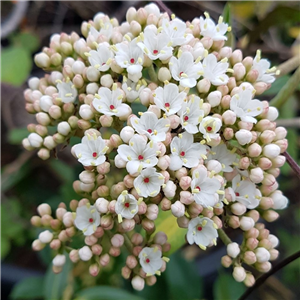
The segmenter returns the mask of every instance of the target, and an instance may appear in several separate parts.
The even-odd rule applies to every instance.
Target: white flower
[[[150,26],[152,25],[145,27],[144,33],[142,36],[142,41],[137,44],[143,51],[151,60],[157,60],[155,59],[165,60],[171,57],[172,55],[173,48],[171,46],[170,39],[168,35],[166,33],[162,32],[158,33],[159,32],[154,32],[154,31]],[[156,31],[157,31],[156,27],[155,26]]]
[[[92,35],[96,42],[98,38],[101,35],[105,36],[107,39],[108,40],[110,39],[113,31],[113,27],[110,21],[108,21],[104,23],[102,19],[100,22],[101,29],[99,30],[101,31],[96,30],[92,25],[90,28],[89,35]]]
[[[198,132],[198,128],[197,126],[201,121],[204,115],[204,111],[202,110],[202,106],[203,102],[199,97],[194,95],[191,95],[190,100],[186,102],[184,102],[180,115],[182,128],[184,128],[188,133],[193,134],[197,133]]]
[[[209,80],[212,84],[216,86],[223,85],[227,84],[229,77],[224,73],[226,73],[229,66],[229,62],[228,64],[226,57],[225,59],[218,62],[216,57],[214,54],[210,54],[206,57],[205,57],[202,63],[203,69],[203,77]]]
[[[188,243],[192,245],[194,243],[198,245],[201,249],[205,250],[208,245],[212,243],[216,244],[216,239],[218,236],[218,234],[213,221],[210,219],[206,217],[198,217],[191,220],[188,225],[187,239]]]
[[[213,178],[207,177],[207,171],[205,167],[204,167],[196,169],[193,173],[193,179],[191,183],[191,187],[193,196],[196,203],[201,205],[204,207],[212,207],[216,205],[216,204],[219,200],[218,194],[217,193],[221,187],[221,183],[215,178]]]
[[[100,43],[97,48],[97,50],[92,50],[89,52],[90,56],[88,56],[88,59],[91,65],[91,66],[95,67],[98,71],[104,72],[108,70],[110,67],[110,62],[114,56],[114,53],[110,50],[109,45],[107,42],[103,42],[105,43]]]
[[[99,112],[108,116],[112,116],[115,115],[119,117],[126,115],[130,109],[130,107],[126,104],[122,103],[122,101],[123,95],[121,89],[117,88],[113,84],[113,89],[111,90],[106,87],[102,87],[98,90],[98,94],[96,94],[94,99],[92,103],[95,109]]]
[[[134,186],[138,194],[142,197],[146,198],[150,196],[151,197],[155,197],[160,191],[162,184],[163,186],[164,180],[164,176],[161,175],[163,174],[157,173],[155,168],[147,168],[143,170],[142,170],[140,174],[134,181]]]
[[[251,70],[255,70],[258,71],[259,75],[256,81],[259,82],[264,82],[268,84],[274,83],[275,79],[274,75],[277,75],[276,70],[276,68],[270,68],[270,62],[266,59],[261,59],[261,54],[260,50],[258,50],[256,55],[253,60],[253,65],[251,69]]]
[[[184,92],[180,92],[179,94],[178,86],[175,84],[171,83],[164,85],[164,88],[160,87],[158,87],[155,91],[153,95],[155,104],[169,116],[174,114],[178,112],[182,107],[185,98],[187,94]]]
[[[52,263],[53,265],[57,267],[61,267],[65,264],[66,260],[66,256],[63,254],[58,254],[53,258]]]
[[[71,81],[65,82],[59,81],[56,86],[58,90],[58,100],[59,98],[62,102],[67,103],[74,102],[76,98],[78,93],[76,89]]]
[[[142,249],[142,250],[139,254],[139,261],[142,268],[145,273],[149,276],[154,274],[157,273],[162,266],[163,265],[162,252],[156,247],[152,248],[148,247],[146,247]]]
[[[166,133],[169,129],[170,125],[170,123],[169,119],[165,118],[158,119],[156,115],[152,112],[146,112],[142,114],[140,118],[139,118],[135,116],[131,118],[131,123],[136,132],[146,135],[149,139],[156,142],[163,141],[164,141],[166,137]]]
[[[78,254],[81,260],[84,261],[88,261],[92,258],[93,254],[91,250],[88,246],[83,246],[85,247],[80,248],[78,252]]]
[[[198,165],[201,157],[206,159],[207,146],[203,145],[199,143],[193,143],[193,135],[188,133],[189,132],[185,132],[178,136],[180,137],[175,136],[172,141],[170,145],[171,153],[170,158],[171,158],[169,170],[177,170],[184,166],[188,168],[192,168]]]
[[[219,137],[219,134],[217,133],[220,129],[222,125],[222,121],[218,118],[216,118],[208,116],[209,117],[205,117],[201,122],[199,127],[199,131],[203,134],[203,138],[207,140],[209,142],[212,140],[210,139],[215,139]]]
[[[166,33],[166,34],[171,42],[172,42],[172,46],[179,46],[187,43],[193,38],[193,34],[187,34],[186,32],[187,26],[186,28],[186,23],[177,18],[176,18],[171,21],[167,20],[168,19],[163,19],[162,26],[162,32]]]
[[[119,196],[115,205],[115,211],[118,215],[119,222],[120,221],[122,221],[122,218],[128,219],[132,219],[138,212],[138,202],[133,195],[129,194],[128,193],[127,191],[123,191]]]
[[[118,65],[123,68],[126,68],[128,75],[129,79],[136,82],[138,81],[138,79],[142,77],[142,67],[144,59],[144,55],[142,50],[137,44],[137,38],[129,42],[127,41],[122,42],[115,45],[115,50],[116,54],[115,59]]]
[[[197,82],[196,80],[200,77],[201,74],[203,74],[203,68],[201,63],[196,61],[195,63],[194,60],[193,55],[189,52],[183,52],[178,59],[174,56],[170,59],[169,66],[172,76],[176,81],[179,81],[181,86],[186,87],[191,87],[189,88],[196,86]]]
[[[200,34],[205,37],[209,37],[213,39],[214,41],[223,40],[227,40],[227,36],[224,36],[228,30],[228,24],[224,23],[223,22],[223,18],[220,16],[217,26],[207,13],[205,13],[206,18],[200,17],[200,30],[201,30]]]
[[[87,236],[92,235],[100,224],[100,215],[94,206],[88,204],[76,208],[76,217],[74,221],[75,226],[80,230],[82,230],[83,234]]]
[[[85,166],[97,166],[103,163],[106,159],[106,158],[105,154],[108,149],[107,145],[106,147],[104,140],[99,136],[98,138],[95,134],[86,133],[86,134],[82,139],[81,143],[79,144],[74,145],[72,149],[77,157],[79,162],[83,164]]]
[[[142,81],[134,82],[132,80],[128,79],[127,80],[125,76],[123,76],[123,81],[122,88],[126,95],[126,100],[131,103],[136,100],[139,96],[142,90],[145,88],[146,84],[147,83],[142,83]]]
[[[160,16],[160,10],[158,6],[154,3],[151,3],[149,4],[144,7],[148,14],[148,15],[152,14],[155,15],[158,19]]]
[[[260,197],[258,194],[255,184],[250,181],[251,180],[243,179],[242,180],[241,175],[238,174],[233,178],[232,183],[232,187],[233,193],[229,188],[233,201],[237,201],[245,205],[247,208],[252,209],[258,206]]]
[[[261,101],[257,100],[256,99],[252,100],[252,93],[250,89],[241,89],[240,91],[231,98],[230,104],[230,108],[241,120],[246,122],[257,123],[257,121],[254,117],[262,113],[263,109],[263,105]]]
[[[233,168],[231,166],[235,161],[236,163],[237,158],[236,154],[233,153],[228,150],[225,144],[222,143],[215,147],[212,147],[209,152],[207,156],[207,160],[216,160],[220,162],[222,166],[222,171],[225,172],[229,172],[233,171]]]
[[[156,158],[157,152],[157,146],[152,140],[147,144],[146,140],[142,136],[135,134],[130,140],[128,145],[120,145],[117,150],[118,153],[123,160],[127,161],[126,168],[129,173],[133,174],[140,171],[145,168],[152,167],[156,165],[158,161],[157,156]]]

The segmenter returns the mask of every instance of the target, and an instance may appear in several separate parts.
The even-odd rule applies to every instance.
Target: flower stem
[[[290,97],[294,92],[298,86],[298,85],[300,81],[300,67],[298,67],[294,74],[289,78],[288,82],[284,85],[280,91],[270,102],[270,106],[275,106],[276,108],[280,108]]]
[[[228,236],[223,229],[219,229],[217,230],[220,238],[225,245],[227,245],[233,242],[231,240]]]
[[[133,246],[130,239],[128,235],[128,233],[124,233],[126,234],[123,234],[124,238],[124,243],[126,247],[130,254],[131,253],[133,252]]]
[[[148,69],[148,73],[152,82],[157,83],[157,79],[158,80],[156,72],[154,68],[154,67],[153,63]]]
[[[158,0],[156,1],[155,1],[160,8],[160,9],[164,10],[170,17],[172,15],[172,11],[162,2],[164,1],[160,1]]]
[[[296,173],[297,177],[300,178],[300,168],[298,164],[296,162],[290,155],[288,152],[284,152],[283,155],[286,157],[287,161],[287,162],[295,173]]]
[[[265,282],[268,278],[279,270],[286,266],[288,264],[292,262],[300,257],[300,251],[299,251],[288,257],[279,263],[268,272],[259,277],[254,285],[248,289],[246,291],[239,299],[239,300],[243,300],[248,299],[248,297],[251,293]]]

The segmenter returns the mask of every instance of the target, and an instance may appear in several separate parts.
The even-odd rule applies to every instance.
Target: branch
[[[287,101],[297,88],[299,84],[300,80],[300,67],[298,67],[298,68],[295,72],[290,78],[287,83],[283,86],[279,93],[269,102],[270,106],[274,106],[277,108],[279,108]]]
[[[158,0],[156,1],[155,1],[161,10],[165,11],[170,17],[172,15],[172,11],[163,3],[163,1]]]
[[[300,128],[300,117],[296,117],[298,118],[284,119],[277,119],[276,122],[277,127],[282,126],[286,128]]]
[[[296,162],[290,155],[288,152],[284,152],[283,154],[286,158],[287,162],[295,173],[296,173],[297,177],[300,178],[300,168],[298,164]]]
[[[294,70],[298,67],[300,66],[300,60],[298,55],[296,55],[278,66],[277,69],[280,70],[280,73],[278,77],[277,78],[287,74]]]
[[[217,230],[219,235],[219,236],[223,243],[227,246],[228,244],[232,243],[231,239],[228,236],[223,229],[219,229]]]
[[[241,300],[245,300],[252,292],[263,284],[268,278],[287,265],[295,260],[300,257],[300,251],[299,251],[288,257],[279,263],[274,267],[269,272],[264,274],[257,279],[255,284],[253,286],[246,290],[246,292],[238,299]]]

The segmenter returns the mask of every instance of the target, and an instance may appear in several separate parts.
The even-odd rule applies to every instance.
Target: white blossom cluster
[[[195,244],[204,250],[218,242],[222,227],[240,228],[244,233],[243,248],[234,242],[227,245],[228,254],[222,258],[222,264],[227,267],[233,265],[233,277],[251,287],[255,281],[254,276],[243,268],[243,264],[252,265],[261,272],[267,272],[271,266],[269,261],[277,258],[277,238],[269,232],[259,220],[274,221],[279,217],[275,210],[286,208],[288,200],[278,189],[277,178],[286,158],[281,154],[287,149],[286,130],[282,127],[276,127],[277,109],[255,98],[271,86],[277,73],[258,50],[255,57],[243,57],[242,52],[225,45],[230,28],[220,16],[217,25],[207,14],[188,23],[161,12],[154,3],[139,9],[129,8],[126,17],[127,21],[119,25],[118,21],[100,13],[81,27],[83,38],[75,33],[52,35],[50,46],[35,56],[35,63],[49,73],[43,79],[31,78],[25,94],[27,112],[36,114],[37,125],[31,124],[27,127],[31,133],[22,143],[27,150],[38,149],[38,157],[48,160],[51,151],[74,136],[82,137],[81,142],[73,146],[71,152],[84,169],[72,186],[83,199],[70,201],[70,212],[62,202],[53,217],[49,205],[43,203],[39,208],[39,215],[32,218],[34,226],[47,228],[32,245],[35,250],[40,250],[48,243],[57,254],[53,261],[54,271],[59,272],[65,261],[64,251],[68,251],[70,259],[75,263],[80,260],[87,261],[90,274],[95,276],[110,262],[110,258],[120,255],[123,244],[130,253],[122,270],[123,277],[131,280],[133,288],[143,290],[144,284],[153,285],[158,274],[165,270],[168,259],[164,256],[170,249],[166,234],[155,230],[155,221],[161,211],[171,210],[179,226],[186,229],[186,239],[189,244]],[[76,232],[82,232],[85,245],[81,249],[66,250]],[[143,105],[143,111],[133,113],[132,109],[137,101]],[[123,174],[123,181],[115,181],[114,171]],[[111,127],[116,132],[105,139],[105,134]],[[110,245],[101,243],[106,234],[110,240]],[[51,136],[48,128],[55,126],[57,132]],[[144,236],[134,230],[141,227],[146,232]]]

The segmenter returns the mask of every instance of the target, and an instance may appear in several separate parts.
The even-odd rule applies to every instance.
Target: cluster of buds
[[[254,98],[268,89],[278,73],[258,50],[255,57],[244,57],[241,51],[225,46],[226,33],[231,30],[221,17],[216,25],[207,12],[204,17],[196,18],[191,22],[184,22],[173,15],[169,16],[152,3],[138,10],[131,8],[126,13],[127,21],[121,24],[100,12],[92,20],[83,23],[81,28],[84,39],[75,34],[56,34],[52,36],[50,46],[35,56],[36,65],[51,73],[42,78],[31,78],[25,94],[27,112],[36,114],[38,125],[28,124],[29,135],[22,143],[27,150],[39,149],[38,156],[46,160],[59,144],[66,143],[74,136],[82,137],[81,143],[72,146],[71,153],[85,168],[73,185],[74,189],[82,198],[79,202],[75,200],[70,201],[70,212],[63,203],[56,211],[56,219],[52,218],[48,205],[42,204],[39,208],[39,216],[33,216],[32,224],[46,229],[32,245],[38,251],[48,243],[57,253],[53,261],[54,271],[59,272],[65,261],[66,250],[72,262],[87,261],[90,274],[94,276],[126,247],[129,254],[121,275],[131,280],[133,287],[138,290],[155,283],[157,275],[165,269],[168,259],[164,256],[170,249],[166,234],[156,231],[155,222],[160,212],[170,210],[177,220],[178,226],[187,229],[186,239],[189,244],[196,244],[202,249],[215,245],[224,233],[222,227],[240,228],[244,233],[244,240],[241,246],[231,242],[227,247],[228,255],[221,259],[225,267],[233,266],[235,279],[249,286],[255,283],[253,275],[244,271],[243,264],[250,264],[263,273],[271,268],[269,261],[278,257],[277,238],[264,228],[261,220],[272,222],[278,218],[277,209],[285,209],[288,201],[278,189],[277,177],[286,158],[281,154],[287,149],[286,130],[282,127],[276,127],[277,110],[266,102]],[[77,232],[82,234],[85,244],[82,248],[70,250],[71,239]],[[136,102],[143,104],[143,111],[133,113]],[[48,133],[51,126],[57,129],[53,136]],[[109,237],[110,243],[103,245],[104,237]],[[145,234],[139,234],[141,227]]]

